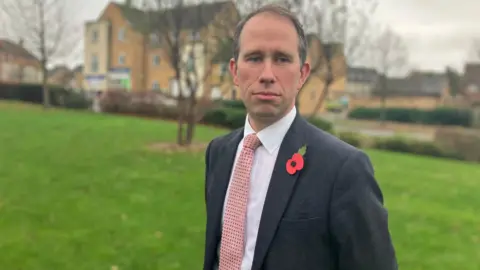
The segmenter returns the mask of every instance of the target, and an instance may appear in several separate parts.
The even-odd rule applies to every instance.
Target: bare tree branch
[[[403,39],[389,27],[385,27],[375,39],[372,49],[374,52],[376,65],[380,75],[380,81],[378,85],[381,95],[382,111],[381,118],[382,124],[386,118],[385,112],[386,102],[389,93],[390,87],[388,82],[389,78],[393,76],[393,74],[401,72],[407,66],[408,60],[408,49]]]
[[[212,82],[212,73],[217,65],[226,61],[225,56],[217,53],[224,50],[222,41],[228,40],[230,31],[236,22],[228,8],[230,4],[202,1],[188,2],[181,0],[144,0],[144,6],[148,8],[149,25],[145,31],[156,36],[161,42],[161,48],[167,57],[168,62],[174,71],[174,75],[178,91],[176,95],[179,113],[178,124],[177,143],[181,145],[191,143],[193,137],[195,123],[198,119],[199,111],[197,98],[200,94],[204,96],[210,93],[210,89]],[[186,134],[182,131],[185,120],[187,123]]]
[[[328,94],[330,86],[334,81],[344,76],[346,71],[345,66],[335,64],[335,60],[343,56],[346,60],[346,64],[350,64],[360,60],[363,55],[370,38],[369,33],[370,18],[377,6],[377,0],[339,0],[335,1],[329,0],[282,0],[281,3],[294,13],[304,26],[306,31],[313,42],[310,42],[309,59],[311,70],[311,75],[307,80],[304,85],[308,85],[311,78],[316,77],[320,78],[324,83],[324,88],[310,115],[311,117],[315,116],[322,106]]]
[[[5,14],[8,15],[8,20],[16,23],[10,23],[10,29],[13,34],[23,39],[25,48],[29,50],[38,57],[42,68],[42,82],[44,94],[44,104],[45,108],[50,107],[50,96],[47,83],[49,66],[57,59],[65,58],[72,53],[79,44],[80,36],[78,29],[73,29],[72,18],[70,14],[67,14],[67,6],[71,7],[74,2],[66,2],[70,0],[4,0],[0,6]]]

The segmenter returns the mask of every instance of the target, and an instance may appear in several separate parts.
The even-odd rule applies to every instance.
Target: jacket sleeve
[[[367,155],[358,150],[346,160],[339,172],[333,188],[331,207],[331,225],[339,270],[397,270],[398,268],[395,252],[388,226],[388,214],[383,204],[383,196],[379,186],[374,176],[374,169]]]
[[[209,184],[208,181],[209,169],[211,161],[211,154],[213,141],[211,141],[208,145],[205,152],[205,177],[204,181],[205,189],[205,195],[204,193],[205,199],[205,203],[207,203],[208,188]]]

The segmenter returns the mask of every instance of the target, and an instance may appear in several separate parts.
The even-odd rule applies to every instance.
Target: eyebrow
[[[252,50],[254,51],[250,51],[244,54],[244,58],[250,57],[256,55],[263,55],[264,53],[262,51],[258,50]],[[279,51],[278,50],[274,52],[274,55],[278,56],[282,56],[290,58],[294,57],[290,54],[285,52]]]

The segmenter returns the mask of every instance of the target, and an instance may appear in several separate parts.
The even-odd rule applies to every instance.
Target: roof
[[[38,61],[38,59],[30,52],[24,48],[19,44],[18,44],[6,39],[0,39],[0,52],[2,52],[10,54],[19,57],[33,60]]]
[[[418,97],[440,97],[443,93],[444,90],[447,85],[446,80],[442,74],[424,73],[426,72],[413,72],[408,76],[404,77],[388,78],[387,81],[387,96],[395,96]],[[374,95],[381,95],[381,80],[379,80],[375,87]]]
[[[205,3],[194,5],[186,5],[170,9],[150,11],[145,11],[126,5],[127,4],[114,3],[121,11],[125,19],[128,20],[137,31],[144,32],[147,30],[149,25],[156,26],[164,24],[167,19],[175,18],[173,19],[181,18],[180,24],[182,29],[199,29],[210,24],[215,17],[215,15],[225,8],[228,5],[232,5],[232,1],[225,1],[223,2]]]
[[[377,80],[379,76],[376,70],[372,68],[362,67],[353,67],[349,66],[348,68],[347,66],[347,80],[352,82],[363,83],[375,83]]]

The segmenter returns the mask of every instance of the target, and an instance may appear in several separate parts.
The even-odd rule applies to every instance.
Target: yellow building
[[[211,64],[214,53],[214,45],[218,38],[220,31],[229,34],[240,17],[232,1],[211,3],[194,6],[185,6],[171,10],[153,11],[146,11],[133,7],[130,0],[124,4],[110,2],[97,20],[85,24],[84,86],[86,90],[126,89],[131,91],[158,90],[168,91],[172,94],[178,94],[178,82],[175,78],[175,68],[170,59],[173,55],[169,41],[173,41],[172,29],[160,29],[162,20],[168,18],[181,21],[180,37],[182,65],[179,69],[182,76],[180,80],[184,89],[185,76],[190,64],[195,68],[199,85],[197,95],[209,94],[220,86],[221,65]],[[190,58],[193,49],[195,60],[191,63]],[[171,34],[170,38],[167,37],[167,32]],[[226,29],[230,31],[221,31]]]

